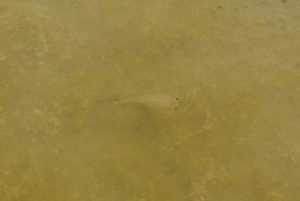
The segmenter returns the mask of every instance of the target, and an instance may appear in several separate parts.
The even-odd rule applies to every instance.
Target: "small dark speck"
[[[176,100],[179,100],[177,97]]]
[[[286,0],[282,0],[282,3],[286,3],[288,1]]]
[[[222,5],[218,5],[217,8],[221,9],[222,7]]]

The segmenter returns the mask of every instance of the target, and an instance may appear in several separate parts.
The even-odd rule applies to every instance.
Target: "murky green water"
[[[300,62],[299,58],[300,46],[300,5],[297,0],[277,1],[261,0],[243,1],[239,0],[189,1],[169,0],[165,1],[151,0],[138,1],[134,0],[52,0],[0,0],[0,201],[254,201],[299,201],[300,175]]]

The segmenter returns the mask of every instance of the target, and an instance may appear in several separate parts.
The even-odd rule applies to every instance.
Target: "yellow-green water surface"
[[[300,0],[25,0],[0,0],[0,201],[300,201]]]

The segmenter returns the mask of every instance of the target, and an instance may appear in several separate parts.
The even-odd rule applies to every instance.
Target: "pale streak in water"
[[[147,95],[134,98],[130,98],[121,100],[105,101],[106,103],[111,104],[131,104],[133,103],[142,104],[146,106],[154,108],[169,109],[178,109],[179,103],[179,102],[178,98],[170,96],[171,95],[166,95],[160,94],[162,95]]]

